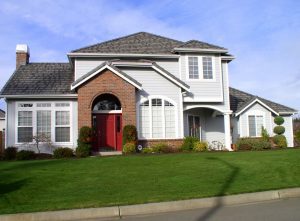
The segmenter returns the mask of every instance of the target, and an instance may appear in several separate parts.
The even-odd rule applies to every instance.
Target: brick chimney
[[[18,69],[21,65],[25,65],[29,63],[29,59],[30,55],[29,47],[25,44],[18,44],[16,47],[16,69]]]

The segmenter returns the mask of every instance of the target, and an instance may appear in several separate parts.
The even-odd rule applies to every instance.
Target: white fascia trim
[[[106,65],[104,66],[100,69],[96,71],[92,74],[86,78],[77,83],[76,85],[72,86],[71,85],[71,90],[73,90],[83,83],[92,78],[100,72],[104,70],[104,69],[108,69],[114,73],[118,76],[120,77],[134,86],[140,90],[142,90],[142,87],[138,85],[130,80],[128,78],[124,77],[124,75],[111,68],[110,66]]]
[[[221,56],[221,60],[227,61],[231,61],[235,59],[235,57],[233,56]]]
[[[176,58],[180,57],[180,55],[176,55],[158,54],[125,54],[127,53],[122,54],[104,53],[67,53],[67,56],[70,57],[151,57],[168,58]]]
[[[218,107],[217,107],[210,105],[197,104],[193,104],[191,105],[185,105],[183,109],[183,111],[185,111],[196,108],[204,108],[211,109],[221,112],[223,114],[232,114],[232,112],[233,111],[229,110],[224,109],[226,110],[221,109]]]
[[[173,51],[184,52],[200,52],[215,53],[226,53],[229,51],[226,49],[207,49],[191,48],[174,48]]]
[[[238,116],[243,112],[250,107],[255,103],[257,102],[258,103],[265,107],[265,108],[269,110],[278,116],[279,114],[279,113],[275,111],[264,103],[258,99],[257,98],[248,105],[240,111],[234,115],[237,116]]]
[[[223,98],[221,97],[206,97],[208,98],[200,97],[184,97],[183,100],[183,102],[208,102],[212,103],[215,102],[213,103],[218,102],[223,102]]]
[[[152,68],[163,75],[165,77],[182,88],[189,92],[190,92],[190,89],[185,86],[168,75],[159,69],[152,65]]]
[[[281,115],[282,114],[283,115],[287,114],[288,115],[293,115],[299,113],[297,112],[277,112]]]
[[[77,98],[78,95],[76,94],[60,94],[62,95],[56,94],[44,94],[46,95],[40,94],[42,95],[1,95],[0,98],[9,98],[7,99],[12,98]]]

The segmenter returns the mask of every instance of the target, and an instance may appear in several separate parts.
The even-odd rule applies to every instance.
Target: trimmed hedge
[[[88,157],[90,155],[91,149],[91,145],[86,143],[80,143],[80,145],[76,148],[75,153],[76,157],[81,158]]]
[[[275,126],[273,130],[274,133],[278,135],[280,135],[284,134],[285,130],[286,129],[282,126],[278,125],[279,126]]]
[[[61,147],[62,148],[58,148],[53,151],[53,154],[54,158],[58,159],[65,158],[70,158],[74,156],[73,149],[69,148],[65,148]]]
[[[4,160],[15,160],[16,158],[17,152],[17,148],[15,147],[7,147],[4,151],[4,157],[3,155]]]
[[[273,138],[274,143],[279,147],[282,148],[286,148],[287,146],[287,141],[285,136],[283,135],[275,135]]]
[[[128,154],[135,153],[136,151],[136,147],[135,143],[131,143],[133,142],[129,143],[126,143],[123,147],[123,153]]]
[[[123,129],[123,134],[122,141],[123,145],[126,145],[128,143],[134,143],[136,146],[138,138],[137,134],[137,130],[135,126],[133,125],[126,125]]]
[[[16,158],[18,160],[31,160],[35,159],[35,153],[34,151],[26,150],[22,150],[18,152],[17,151]]]
[[[259,150],[270,149],[271,147],[271,142],[269,141],[267,141],[261,138],[242,138],[238,139],[238,140],[236,144],[238,150]]]

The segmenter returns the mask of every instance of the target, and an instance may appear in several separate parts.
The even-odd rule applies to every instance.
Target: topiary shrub
[[[86,143],[81,143],[80,146],[77,147],[75,151],[75,153],[76,157],[80,158],[84,158],[89,156],[91,151],[91,145]]]
[[[280,125],[276,126],[275,126],[273,130],[274,133],[278,135],[280,135],[284,134],[285,130],[286,129],[282,126],[278,126]]]
[[[284,122],[284,118],[281,116],[276,116],[274,119],[274,123],[277,125],[282,125]]]
[[[18,160],[31,160],[35,159],[35,153],[34,151],[26,150],[22,150],[18,152],[17,151],[16,158]]]
[[[53,151],[53,154],[54,158],[58,159],[65,158],[70,158],[74,156],[73,149],[65,147],[66,148],[60,147],[62,148],[58,148]]]
[[[93,129],[92,128],[87,126],[83,126],[80,130],[79,135],[79,139],[78,137],[79,142],[86,143],[91,143],[94,135]]]
[[[273,138],[274,143],[279,147],[282,148],[286,148],[287,146],[287,141],[285,136],[283,135],[275,135]]]
[[[198,141],[194,143],[193,150],[196,152],[203,152],[208,150],[208,144],[209,143],[205,142]]]
[[[137,144],[137,139],[138,141],[137,134],[137,130],[135,126],[133,125],[126,125],[123,129],[123,136],[122,141],[123,145],[127,144],[128,143],[132,143]]]
[[[16,147],[7,147],[4,151],[4,159],[7,160],[14,160],[16,159],[17,149]]]
[[[267,141],[261,138],[240,138],[239,140],[238,138],[236,145],[238,150],[257,150],[270,149],[271,147],[271,142],[269,141]]]
[[[126,154],[131,154],[136,152],[136,147],[135,143],[129,142],[130,143],[126,143],[123,147],[123,153]]]
[[[184,151],[192,151],[195,143],[199,141],[199,139],[195,137],[191,137],[189,136],[184,138],[182,146],[181,145],[181,150]]]

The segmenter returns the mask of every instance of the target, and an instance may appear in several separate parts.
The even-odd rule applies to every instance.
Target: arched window
[[[145,138],[176,138],[175,117],[175,105],[170,102],[164,99],[160,98],[152,98],[140,104],[139,111],[139,131],[140,137]]]
[[[121,104],[117,97],[111,94],[103,94],[96,98],[95,102],[94,100],[93,111],[102,111],[117,110],[121,110]]]

